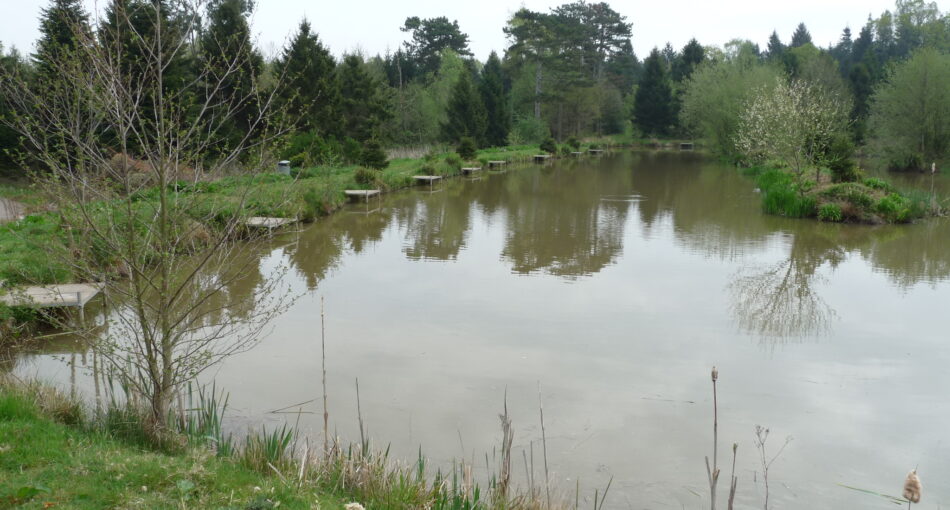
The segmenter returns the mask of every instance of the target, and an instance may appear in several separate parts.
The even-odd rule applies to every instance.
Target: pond
[[[623,152],[520,168],[393,194],[377,202],[356,205],[251,252],[262,274],[287,264],[286,281],[300,297],[252,351],[235,356],[204,376],[231,394],[228,417],[237,430],[291,421],[315,438],[322,437],[320,299],[325,299],[330,427],[346,440],[359,440],[356,382],[362,419],[376,446],[390,445],[393,457],[414,461],[420,448],[437,466],[465,458],[484,479],[486,458],[500,442],[504,398],[513,421],[515,473],[523,485],[532,454],[534,477],[543,480],[539,387],[543,403],[548,465],[555,488],[572,499],[578,478],[583,501],[613,478],[606,508],[702,508],[708,501],[704,457],[712,454],[712,365],[718,366],[720,493],[725,506],[732,442],[737,443],[738,508],[762,508],[764,485],[753,433],[756,424],[770,428],[769,456],[792,438],[769,471],[771,508],[894,508],[887,499],[844,486],[899,496],[906,471],[919,465],[928,507],[950,505],[950,442],[945,436],[950,417],[950,334],[950,221],[934,220],[907,226],[832,225],[763,215],[753,179],[693,152]],[[23,376],[38,376],[89,391],[92,357],[66,338],[17,356],[11,369]],[[252,292],[254,275],[232,293]]]

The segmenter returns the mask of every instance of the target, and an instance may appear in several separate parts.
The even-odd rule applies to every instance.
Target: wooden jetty
[[[347,197],[358,200],[361,198],[365,199],[367,202],[372,197],[377,196],[381,193],[379,189],[372,190],[345,190],[344,193]]]
[[[680,143],[679,146],[680,150],[686,151],[690,151],[694,150],[694,144],[690,142],[683,142],[685,143]]]
[[[267,217],[252,217],[245,220],[245,225],[252,228],[260,228],[273,229],[282,227],[296,222],[296,220],[289,218]]]
[[[481,171],[483,167],[466,167],[461,169],[462,173],[466,175],[468,175],[476,173]]]
[[[575,157],[579,157],[583,155],[585,153],[581,152],[571,152],[570,154]]]
[[[99,294],[105,286],[100,283],[89,283],[85,284],[71,284],[36,286],[14,289],[0,296],[0,303],[13,307],[22,307],[39,309],[44,308],[53,308],[72,307],[79,308],[81,313],[87,303]]]
[[[589,149],[588,152],[594,154],[600,154],[604,153],[604,150],[602,149]]]
[[[542,163],[551,158],[551,156],[549,155],[540,154],[534,156],[534,161]]]
[[[492,168],[499,167],[507,165],[508,162],[503,160],[495,160],[493,161],[488,161],[488,165],[490,169]]]
[[[437,182],[442,180],[442,176],[428,175],[417,175],[412,177],[416,182],[421,184],[423,183],[431,185]]]

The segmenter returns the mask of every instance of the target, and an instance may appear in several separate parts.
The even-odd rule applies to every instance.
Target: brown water
[[[732,442],[738,442],[738,508],[761,508],[764,489],[752,432],[756,423],[772,428],[767,451],[775,453],[789,435],[793,440],[770,469],[772,508],[894,508],[889,501],[841,485],[899,496],[906,471],[919,465],[928,509],[950,505],[950,345],[950,221],[937,220],[897,227],[830,225],[763,215],[752,180],[693,153],[617,153],[445,183],[441,190],[401,192],[383,199],[379,207],[358,205],[260,249],[262,275],[284,262],[292,267],[285,279],[302,297],[254,351],[234,357],[207,376],[231,393],[229,417],[238,428],[281,423],[289,416],[269,412],[320,397],[320,297],[326,297],[330,425],[345,439],[358,439],[355,381],[358,377],[363,418],[376,445],[390,444],[395,457],[413,460],[419,448],[437,464],[471,458],[484,478],[485,454],[500,442],[499,414],[506,391],[515,432],[515,474],[524,479],[523,451],[534,453],[536,478],[542,477],[537,385],[543,390],[548,459],[555,485],[571,496],[578,476],[585,497],[614,477],[606,508],[702,508],[708,504],[704,458],[712,449],[711,365],[719,366],[720,507],[725,505]],[[62,341],[16,358],[14,371],[70,383],[70,358],[81,368],[93,364],[73,343]],[[320,405],[308,402],[299,423],[317,438],[321,435]],[[250,292],[257,278],[251,275],[232,293]],[[88,380],[80,370],[77,384],[88,392]]]

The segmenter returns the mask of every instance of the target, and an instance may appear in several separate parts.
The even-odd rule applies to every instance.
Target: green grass
[[[0,507],[93,509],[104,508],[208,508],[221,509],[316,508],[341,509],[344,502],[357,501],[371,509],[397,509],[470,510],[474,509],[535,510],[568,508],[567,502],[557,498],[546,504],[539,490],[499,489],[498,473],[489,475],[487,487],[470,478],[472,466],[455,462],[448,472],[427,473],[427,463],[420,450],[418,460],[408,463],[393,462],[386,451],[373,450],[369,441],[348,446],[334,440],[326,454],[316,443],[302,441],[293,427],[284,426],[247,435],[243,448],[228,449],[212,448],[208,436],[218,436],[226,402],[217,397],[213,386],[208,393],[188,391],[187,417],[175,413],[166,432],[182,440],[173,448],[151,445],[144,437],[142,415],[127,405],[110,402],[102,413],[92,414],[77,400],[45,384],[2,377],[0,381]]]
[[[132,446],[102,433],[60,423],[42,413],[32,401],[20,394],[0,391],[0,507],[12,506],[23,509],[60,508],[83,509],[122,508],[276,508],[309,509],[319,504],[326,508],[342,508],[342,500],[313,488],[288,486],[274,476],[266,476],[228,460],[215,457],[207,450],[193,449],[179,455],[167,455]]]

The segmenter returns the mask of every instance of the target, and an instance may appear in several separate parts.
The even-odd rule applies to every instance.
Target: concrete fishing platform
[[[93,283],[89,284],[71,284],[36,286],[14,289],[0,296],[0,302],[8,306],[35,308],[75,307],[82,308],[102,291],[104,284]]]
[[[373,190],[345,190],[344,193],[348,198],[358,199],[362,198],[368,201],[372,197],[380,195],[381,192],[378,188]]]

